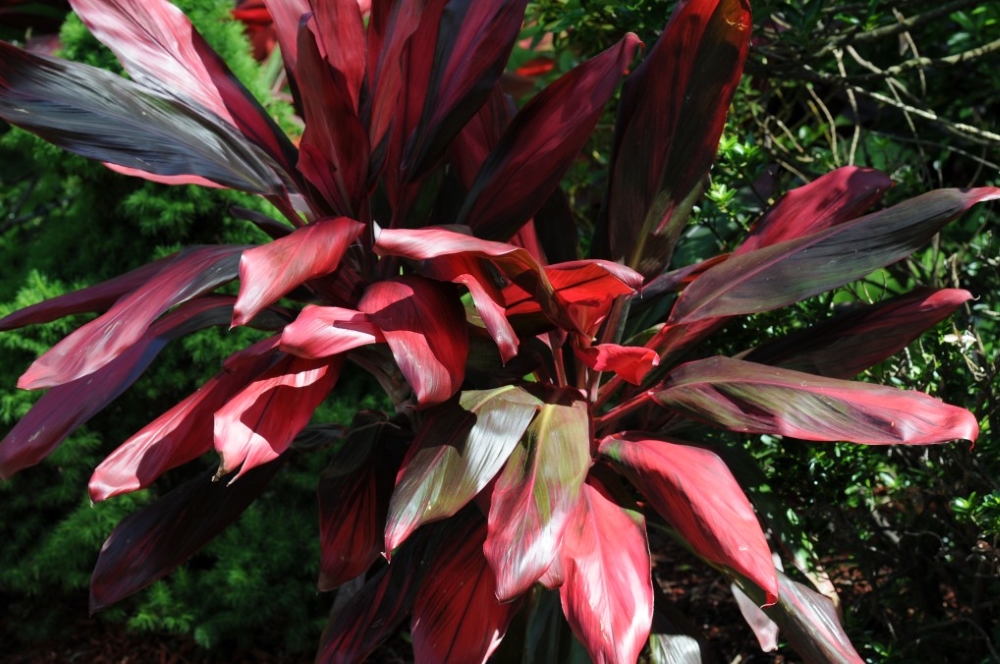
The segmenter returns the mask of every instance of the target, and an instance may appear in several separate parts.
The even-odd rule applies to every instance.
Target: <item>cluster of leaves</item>
[[[732,356],[719,355],[711,336],[739,317],[774,311],[849,283],[906,257],[975,203],[1000,197],[999,189],[939,190],[869,214],[890,183],[877,171],[847,166],[791,193],[766,212],[736,249],[669,272],[715,153],[750,41],[750,8],[738,0],[685,1],[623,86],[602,210],[588,242],[581,242],[559,187],[639,49],[633,34],[563,75],[515,113],[499,80],[521,27],[526,2],[374,1],[366,18],[356,1],[268,3],[304,134],[295,146],[176,8],[165,2],[75,1],[72,6],[92,32],[115,52],[131,79],[0,44],[0,116],[114,170],[166,183],[225,187],[263,196],[286,223],[247,209],[239,213],[274,238],[268,244],[194,246],[101,284],[8,314],[0,329],[36,324],[83,312],[102,312],[39,357],[19,379],[20,388],[49,390],[0,443],[0,472],[6,477],[45,458],[71,432],[128,389],[168,343],[203,327],[249,326],[272,334],[226,358],[221,372],[125,442],[97,466],[89,486],[96,502],[146,488],[165,473],[214,450],[222,463],[122,520],[104,544],[91,583],[91,608],[101,609],[164,577],[241,514],[297,454],[324,449],[333,459],[319,479],[321,591],[350,583],[354,594],[339,599],[321,640],[320,659],[363,658],[409,616],[415,652],[422,661],[483,661],[497,648],[515,614],[528,611],[531,630],[549,630],[555,589],[566,621],[593,660],[635,661],[648,640],[653,658],[668,658],[687,636],[653,630],[654,590],[646,521],[660,522],[767,611],[805,658],[858,660],[827,600],[778,571],[753,507],[734,476],[740,457],[701,432],[703,428],[820,441],[926,445],[979,434],[975,416],[921,393],[846,380],[896,352],[971,297],[959,289],[921,289],[854,309]],[[336,386],[347,360],[373,374],[393,402],[395,413],[360,411],[349,426],[307,425]],[[753,616],[761,640],[773,639],[774,624]],[[239,279],[235,297],[224,285]]]

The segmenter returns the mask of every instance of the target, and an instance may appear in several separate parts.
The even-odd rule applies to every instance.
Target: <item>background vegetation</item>
[[[974,411],[984,432],[975,450],[955,445],[921,449],[827,445],[772,438],[728,441],[765,518],[790,536],[774,545],[822,590],[838,590],[848,631],[862,655],[876,661],[971,661],[1000,659],[998,547],[1000,543],[1000,440],[997,435],[997,329],[1000,316],[1000,252],[996,211],[983,205],[949,228],[926,250],[838,293],[806,302],[792,319],[768,313],[725,333],[735,346],[745,347],[861,299],[870,301],[918,285],[966,287],[978,298],[900,356],[872,370],[873,381],[919,389]],[[996,2],[755,1],[755,42],[706,193],[678,260],[689,263],[728,247],[780,193],[845,163],[881,168],[897,182],[888,203],[937,187],[1000,185],[1000,12]],[[0,301],[0,314],[118,274],[185,244],[254,241],[256,231],[229,215],[231,205],[256,206],[257,201],[232,192],[160,186],[119,175],[53,148],[22,132],[8,128],[0,142]],[[213,330],[167,349],[145,378],[41,465],[0,485],[0,608],[6,630],[22,640],[52,639],[86,611],[86,584],[101,544],[118,519],[188,477],[175,472],[153,489],[91,507],[86,496],[87,475],[104,454],[197,386],[235,346],[228,332]],[[315,592],[318,552],[314,484],[320,467],[299,467],[283,473],[246,515],[183,569],[100,618],[125,623],[130,629],[190,635],[204,648],[312,652],[330,602]],[[651,46],[674,5],[665,1],[544,0],[531,4],[525,36],[536,41],[519,56],[521,63],[541,54],[552,60],[552,78],[632,30]],[[186,0],[177,2],[255,93],[295,131],[283,107],[271,95],[267,67],[258,68],[224,1]],[[33,395],[12,390],[18,376],[33,358],[80,320],[0,334],[0,432],[26,413]],[[602,185],[593,175],[607,159],[613,108],[606,125],[565,184],[585,227],[596,219]],[[113,58],[71,17],[61,30],[62,55],[115,69]],[[324,418],[345,419],[375,388],[358,380],[339,389]],[[754,639],[748,627],[736,626],[722,649]],[[24,41],[25,28],[13,26],[5,37]],[[677,605],[698,601],[689,594],[673,596]],[[733,611],[732,606],[711,605],[701,611]]]

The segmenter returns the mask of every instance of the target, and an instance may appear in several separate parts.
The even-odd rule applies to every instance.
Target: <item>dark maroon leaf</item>
[[[606,438],[600,444],[599,453],[611,459],[663,518],[667,520],[691,545],[695,552],[711,562],[730,568],[754,582],[765,591],[765,603],[777,602],[778,585],[770,550],[752,506],[723,460],[709,450],[644,434],[619,434]]]
[[[193,555],[238,517],[264,490],[282,463],[277,460],[252,470],[239,482],[213,481],[213,471],[209,471],[163,496],[148,506],[122,520],[104,543],[91,580],[90,593],[90,611],[98,611],[142,589],[171,572]]]
[[[574,633],[584,646],[594,662],[636,662],[650,632],[653,611],[649,553],[644,520],[641,514],[623,508],[611,501],[591,484],[584,484],[576,516],[567,527],[563,536],[561,559],[564,581],[560,588],[563,611]]]
[[[476,175],[483,163],[499,142],[504,131],[517,110],[512,100],[505,94],[498,83],[478,111],[454,138],[448,151],[450,165],[464,190],[471,188]]]
[[[272,363],[278,337],[271,337],[229,357],[225,363],[225,369],[188,397],[147,425],[121,445],[96,468],[90,480],[89,488],[91,500],[98,502],[114,496],[147,487],[165,471],[194,459],[212,450],[214,414],[249,383],[268,369]]]
[[[233,317],[233,325],[245,325],[262,310],[305,282],[331,273],[336,269],[348,247],[360,234],[365,227],[360,223],[345,217],[321,219],[298,229],[288,235],[261,246],[244,251],[240,260],[240,289]]]
[[[505,386],[494,390],[463,392],[458,404],[447,404],[427,414],[425,421],[400,472],[392,498],[385,533],[385,552],[390,553],[422,524],[454,515],[478,494],[500,470],[542,403],[519,387]]]
[[[741,359],[834,378],[850,378],[899,352],[928,329],[950,315],[973,296],[965,290],[920,288],[909,293],[871,305],[862,305],[826,321],[755,348]]]
[[[663,385],[653,390],[653,397],[660,403],[711,425],[740,432],[774,434],[816,441],[847,441],[865,444],[934,444],[959,439],[975,441],[979,430],[977,419],[967,410],[944,403],[923,393],[864,383],[828,378],[719,356],[687,363],[674,370]]]
[[[486,535],[486,522],[473,511],[473,518],[453,519],[447,532],[448,537],[439,544],[440,552],[429,567],[414,604],[411,628],[415,660],[423,662],[486,662],[503,638],[510,620],[519,608],[518,602],[502,604],[497,600],[496,585],[492,569],[483,555],[483,545]]]
[[[628,78],[623,87],[613,147],[607,207],[601,218],[609,248],[606,256],[623,262],[651,279],[666,269],[703,179],[715,157],[728,108],[741,75],[751,32],[749,3],[745,0],[711,0],[703,2],[681,2],[647,57]],[[597,255],[605,254],[600,246]]]
[[[357,306],[381,330],[403,374],[413,389],[419,405],[424,406],[444,402],[459,390],[463,380],[468,351],[468,337],[466,329],[464,310],[452,286],[448,286],[416,276],[405,276],[397,279],[377,282],[370,286]]]
[[[544,204],[588,139],[607,101],[617,88],[621,75],[633,60],[640,42],[635,35],[629,34],[617,44],[566,74],[535,97],[516,115],[478,173],[458,218],[458,223],[469,224],[477,236],[493,240],[502,240],[510,237]]]
[[[359,100],[367,66],[367,48],[364,21],[358,0],[342,0],[324,1],[310,0],[309,4],[313,12],[316,40],[332,70],[335,83],[349,102],[349,106],[356,115],[359,111]]]
[[[788,305],[863,277],[875,270],[902,259],[924,244],[947,223],[978,202],[1000,198],[1000,188],[986,187],[969,190],[943,189],[923,194],[881,211],[807,235],[732,257],[701,275],[682,293],[670,315],[668,323],[686,323],[712,317],[756,313]]]
[[[496,596],[502,601],[509,601],[527,591],[549,568],[558,554],[564,531],[576,512],[582,486],[591,464],[590,450],[592,438],[588,405],[578,397],[567,404],[545,403],[511,453],[494,487],[489,514],[489,533],[483,550],[496,575]]]
[[[237,130],[204,110],[156,94],[126,79],[90,66],[29,53],[0,41],[0,117],[76,154],[159,176],[196,176],[223,186],[259,194],[276,194],[284,191],[281,181],[268,164],[270,160],[255,146],[247,142]]]
[[[301,430],[305,428],[316,408],[330,392],[338,379],[343,360],[341,356],[316,360],[286,356],[248,385],[214,414],[214,446],[222,458],[220,472],[228,473],[239,468],[234,480],[258,465],[269,462],[282,454]]]
[[[239,254],[244,247],[228,246],[208,246],[185,250],[141,286],[119,301],[103,315],[83,326],[61,341],[35,361],[19,379],[18,386],[23,389],[37,389],[59,385],[90,374],[105,365],[137,342],[156,318],[170,308],[211,290],[236,277]]]

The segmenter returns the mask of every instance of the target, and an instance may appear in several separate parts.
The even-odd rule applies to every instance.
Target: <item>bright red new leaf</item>
[[[609,343],[585,348],[574,348],[576,355],[591,368],[598,371],[609,371],[614,372],[633,385],[639,385],[644,377],[651,369],[659,364],[659,357],[654,350],[642,347],[624,346]]]

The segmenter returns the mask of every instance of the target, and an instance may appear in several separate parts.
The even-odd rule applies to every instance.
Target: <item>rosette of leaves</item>
[[[303,134],[297,145],[284,135],[179,12],[164,0],[73,0],[74,10],[120,60],[130,79],[0,44],[0,117],[121,172],[163,182],[228,187],[264,196],[282,219],[242,212],[274,238],[263,246],[196,246],[97,286],[35,305],[0,320],[6,329],[82,312],[100,313],[45,353],[20,377],[20,388],[49,390],[0,444],[0,472],[5,477],[40,461],[73,430],[125,390],[170,340],[206,325],[255,326],[272,334],[227,359],[214,378],[126,441],[96,468],[89,487],[95,501],[146,487],[169,469],[214,452],[221,464],[122,521],[103,546],[91,585],[91,608],[106,607],[169,573],[239,515],[265,488],[294,449],[330,452],[333,461],[319,479],[322,591],[349,584],[321,637],[321,661],[362,660],[407,619],[419,661],[485,661],[519,611],[548,616],[554,589],[571,630],[594,661],[635,661],[648,641],[654,658],[670,657],[672,635],[653,631],[654,588],[644,514],[664,521],[704,560],[727,575],[777,622],[804,657],[858,661],[826,599],[778,573],[754,509],[717,450],[698,442],[699,426],[820,441],[923,445],[978,436],[973,415],[925,395],[848,379],[899,350],[970,297],[964,290],[922,290],[866,305],[730,358],[711,354],[709,338],[732,318],[777,309],[852,282],[911,253],[974,203],[1000,196],[1000,189],[940,190],[867,214],[890,184],[878,171],[845,167],[788,194],[767,212],[735,251],[671,271],[671,260],[715,153],[749,44],[750,7],[740,0],[681,1],[659,40],[633,69],[641,44],[632,34],[554,82],[517,111],[497,83],[519,32],[526,1],[374,0],[366,17],[355,0],[268,2]],[[559,183],[593,130],[604,106],[628,70],[622,90],[604,209],[586,259]],[[311,415],[336,386],[345,361],[374,374],[395,405],[395,413],[360,412],[350,428],[310,426]],[[538,622],[532,618],[526,645],[539,646]],[[238,280],[236,296],[220,287]]]

